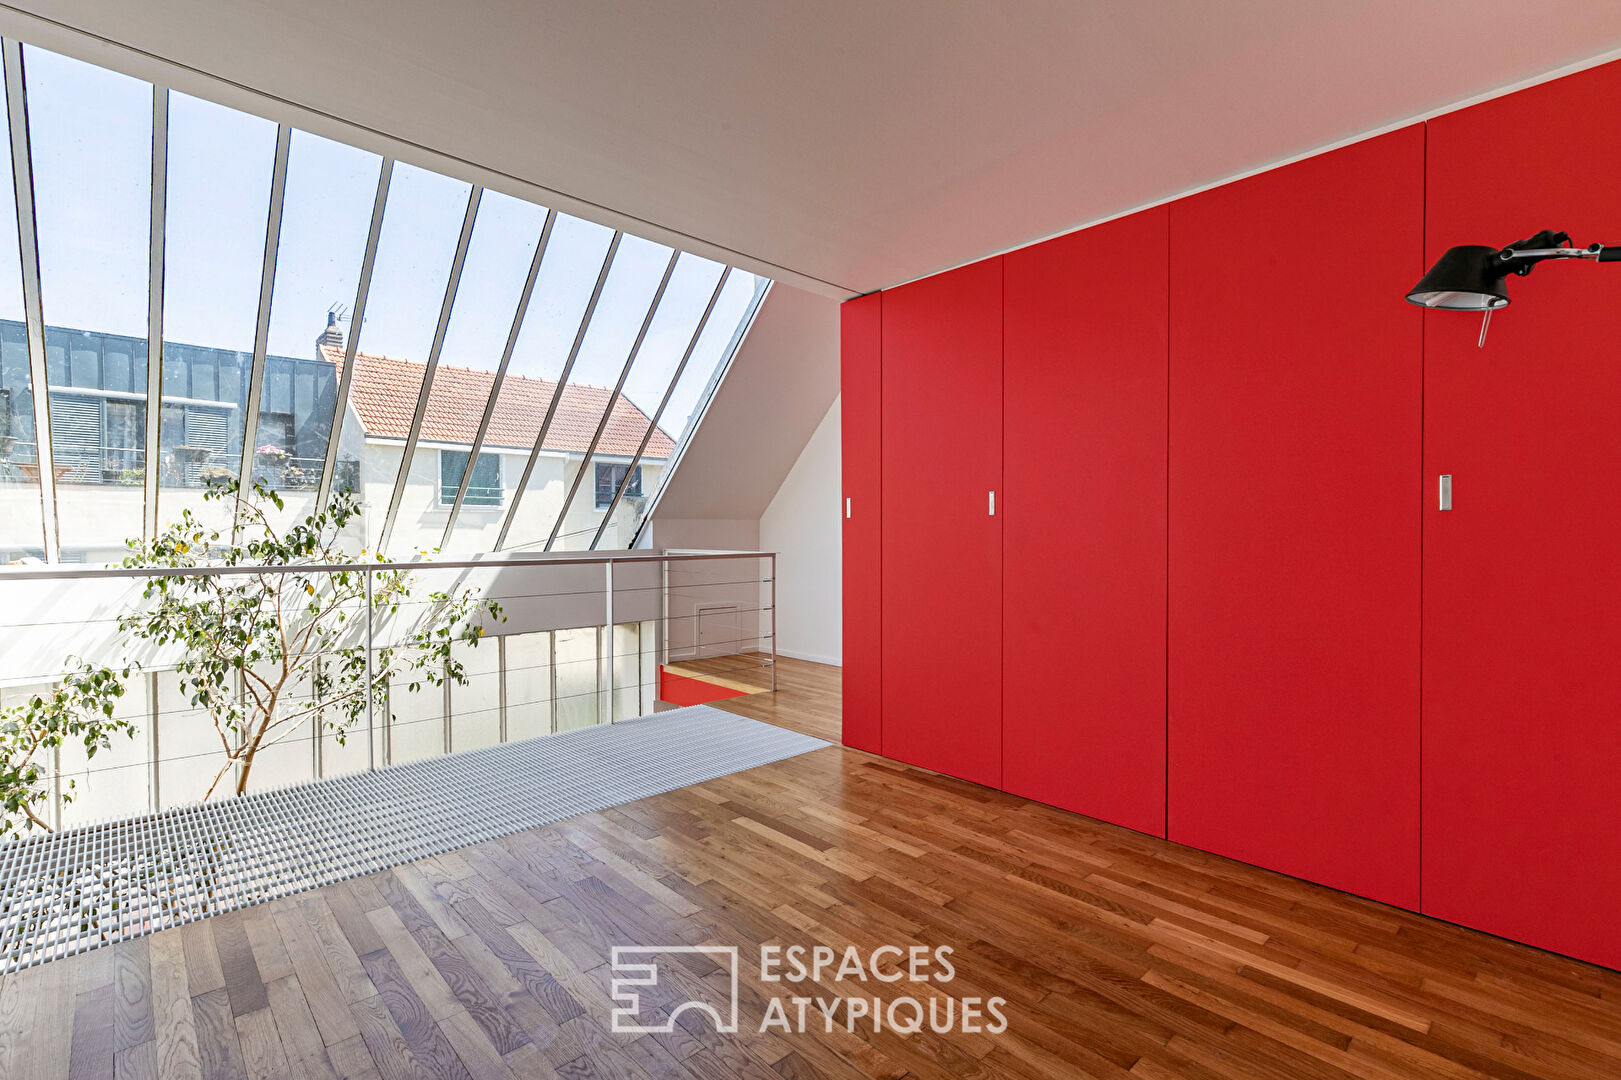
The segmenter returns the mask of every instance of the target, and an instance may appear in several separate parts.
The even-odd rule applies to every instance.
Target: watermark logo
[[[611,1030],[616,1033],[639,1034],[673,1033],[679,1016],[689,1011],[708,1014],[716,1033],[730,1034],[738,1032],[738,949],[734,946],[680,945],[676,946],[613,946],[611,954],[611,964],[616,977],[611,980],[610,995],[618,1004],[611,1014]],[[675,978],[669,965],[681,963],[676,959],[661,963],[661,958],[694,954],[706,956],[729,975],[729,993],[705,993],[700,997],[688,997],[671,1005],[660,1023],[645,1024],[642,994],[635,988],[646,988],[650,993],[656,988],[679,985],[681,992],[698,988],[709,989],[709,984],[700,978]],[[672,974],[672,978],[661,983],[661,971]]]
[[[758,978],[765,1006],[758,1031],[796,1032],[870,1029],[908,1035],[923,1031],[999,1034],[1008,1027],[1003,997],[955,996],[947,987],[957,977],[950,946],[880,946],[866,953],[852,946],[840,951],[825,945],[772,945],[760,946]],[[739,950],[734,946],[614,946],[610,994],[617,1004],[610,1021],[615,1033],[673,1033],[679,1017],[689,1012],[707,1014],[716,1033],[735,1034],[739,1029]],[[690,953],[709,958],[723,975],[691,959]],[[909,994],[884,989],[885,984],[908,984]]]

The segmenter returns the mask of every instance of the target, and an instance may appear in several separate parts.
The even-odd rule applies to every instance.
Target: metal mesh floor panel
[[[111,943],[653,795],[826,747],[822,740],[700,705],[624,722],[510,743],[203,804],[0,844],[0,974]]]

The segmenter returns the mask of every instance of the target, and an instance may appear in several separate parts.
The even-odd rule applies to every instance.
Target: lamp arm
[[[1569,258],[1597,259],[1603,250],[1603,245],[1595,244],[1586,248],[1566,247],[1538,248],[1526,249],[1506,248],[1498,253],[1498,258],[1503,261],[1520,260],[1533,262],[1548,259]],[[1621,252],[1617,252],[1612,255],[1612,260],[1621,258]]]
[[[1546,230],[1527,239],[1508,246],[1498,252],[1496,259],[1503,274],[1512,273],[1521,276],[1527,275],[1536,263],[1552,259],[1582,259],[1604,262],[1621,261],[1621,245],[1607,245],[1596,243],[1583,247],[1572,247],[1568,233]]]

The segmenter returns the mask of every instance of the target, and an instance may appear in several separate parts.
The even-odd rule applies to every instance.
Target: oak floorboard
[[[244,911],[237,910],[208,920],[233,1014],[238,1017],[267,1008],[268,1003],[264,983],[255,958],[247,932]]]
[[[113,1072],[114,1080],[164,1080],[157,1059],[155,1042],[145,1042],[117,1051],[114,1056],[114,1065]]]
[[[71,1044],[68,1080],[83,1080],[111,1075],[115,1051],[115,1026],[114,989],[110,984],[78,994],[71,1020]]]
[[[289,1070],[289,1061],[272,1010],[267,1006],[256,1011],[236,1016],[234,1021],[245,1072],[249,1080],[265,1080],[286,1075]]]
[[[149,938],[143,937],[118,942],[110,949],[114,961],[113,982],[114,991],[113,1000],[115,1019],[115,1051],[121,1051],[155,1039],[155,1027],[151,989]]]
[[[386,948],[380,948],[359,958],[377,992],[377,998],[394,1022],[421,1069],[429,1075],[447,1080],[470,1080],[470,1075],[436,1021],[413,990]]]
[[[275,912],[274,920],[287,950],[302,993],[305,998],[323,1043],[329,1047],[353,1038],[361,1033],[355,1017],[347,1007],[347,1002],[323,955],[320,940],[296,907],[288,906]]]
[[[193,996],[192,1005],[203,1080],[233,1080],[247,1076],[238,1035],[226,990],[222,988]]]
[[[178,1080],[200,1080],[203,1073],[183,943],[180,931],[170,930],[147,937],[153,1014],[156,1035],[155,1052],[160,1075]]]

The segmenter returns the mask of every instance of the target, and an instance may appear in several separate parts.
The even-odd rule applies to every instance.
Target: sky
[[[153,87],[145,82],[24,45],[42,296],[46,323],[145,337],[147,329]],[[170,91],[165,212],[164,337],[170,341],[250,351],[254,340],[277,131],[268,120]],[[373,154],[295,129],[291,137],[268,340],[272,355],[309,356],[330,308],[352,309],[383,161]],[[399,163],[393,169],[359,344],[361,350],[422,362],[428,359],[471,193],[469,184]],[[488,190],[479,203],[439,362],[491,371],[498,365],[546,216],[546,208]],[[605,227],[558,213],[509,368],[513,374],[556,379],[562,369],[614,235]],[[617,249],[571,380],[610,388],[619,380],[673,251],[668,247],[626,234]],[[626,395],[648,415],[655,410],[725,267],[685,252],[678,256],[661,303],[625,382]],[[679,440],[754,293],[756,278],[734,270],[660,424]],[[0,318],[23,318],[18,260],[0,257]],[[0,183],[0,251],[18,251],[13,185]]]

